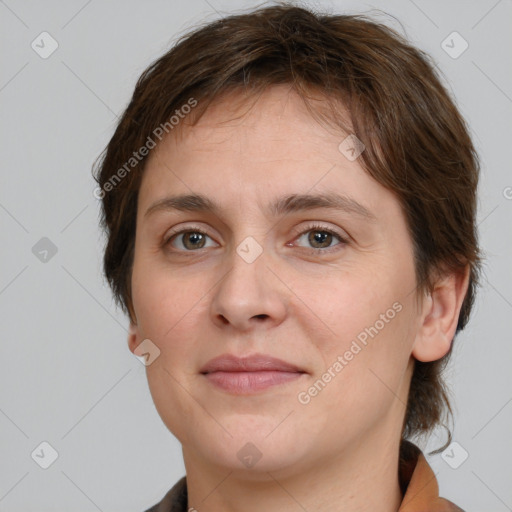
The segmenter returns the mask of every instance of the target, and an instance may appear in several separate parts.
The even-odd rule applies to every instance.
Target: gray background
[[[143,366],[127,349],[127,321],[115,307],[101,274],[103,237],[98,228],[99,203],[94,197],[90,167],[112,135],[117,118],[130,98],[136,79],[146,66],[192,25],[256,5],[253,1],[190,0],[186,2],[101,0],[45,1],[0,0],[0,41],[3,56],[0,80],[1,158],[0,218],[2,234],[0,300],[2,339],[0,346],[0,511],[142,511],[160,499],[184,472],[180,445],[160,420],[151,400]],[[396,17],[403,24],[381,14],[377,18],[405,32],[409,39],[434,57],[470,126],[483,163],[478,214],[480,237],[487,258],[483,280],[471,322],[457,340],[447,378],[453,390],[455,410],[454,438],[470,456],[455,470],[439,455],[427,457],[439,480],[441,494],[470,512],[504,512],[512,509],[512,445],[510,438],[512,415],[511,339],[512,293],[511,265],[512,175],[510,170],[511,100],[512,1],[455,2],[416,0],[365,2],[335,0],[309,3],[326,11],[356,13],[378,8]],[[50,57],[43,59],[30,46],[43,30],[49,32],[60,46]],[[48,469],[42,469],[30,455],[44,440],[54,447],[59,457]],[[455,30],[469,43],[469,48],[454,60],[440,45]],[[32,249],[43,236],[51,240],[58,250],[41,262]],[[434,436],[423,449],[435,449],[443,438]],[[463,452],[458,447],[451,457],[460,463]]]

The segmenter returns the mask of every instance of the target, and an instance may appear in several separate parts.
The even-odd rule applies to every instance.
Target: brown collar
[[[402,441],[400,448],[399,471],[399,481],[403,496],[403,500],[398,512],[464,512],[463,510],[448,500],[439,497],[439,489],[437,480],[434,473],[420,449],[415,445],[408,441]]]

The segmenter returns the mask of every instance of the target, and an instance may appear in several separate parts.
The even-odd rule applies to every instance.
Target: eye
[[[336,231],[320,225],[310,225],[306,230],[301,232],[300,236],[295,240],[304,242],[310,245],[305,249],[313,249],[313,252],[329,252],[332,250],[338,250],[337,246],[345,245],[348,241],[346,238]],[[340,242],[332,245],[337,240]]]
[[[320,252],[325,253],[334,250],[338,250],[338,246],[343,246],[349,242],[343,235],[332,229],[321,225],[309,225],[306,230],[303,230],[295,240],[301,243],[305,243],[310,246],[303,248],[317,254]],[[171,233],[163,243],[164,247],[169,245],[179,251],[191,252],[209,247],[216,246],[212,238],[201,229],[192,227]],[[208,240],[212,241],[208,246]],[[339,243],[335,243],[337,239]]]
[[[206,233],[198,229],[189,228],[174,233],[169,236],[164,243],[164,246],[171,245],[173,248],[190,252],[198,249],[202,249],[210,246],[206,245],[208,239],[212,240]]]

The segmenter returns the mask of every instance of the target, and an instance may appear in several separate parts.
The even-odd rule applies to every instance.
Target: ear
[[[140,337],[138,327],[136,324],[131,321],[130,321],[128,337],[128,345],[129,349],[133,354],[140,341]]]
[[[468,264],[462,272],[449,273],[438,280],[432,292],[422,302],[420,319],[421,323],[414,344],[412,354],[419,361],[428,362],[440,359],[449,351],[454,337],[462,304],[468,288],[470,268]]]

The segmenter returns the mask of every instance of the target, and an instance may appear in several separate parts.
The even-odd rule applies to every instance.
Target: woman
[[[144,72],[95,173],[108,238],[103,267],[119,304],[130,317],[129,349],[145,361],[150,392],[163,422],[182,444],[186,475],[149,511],[312,510],[392,512],[450,511],[462,509],[439,496],[436,479],[422,452],[408,439],[430,433],[450,407],[440,374],[451,352],[454,337],[468,322],[477,284],[480,261],[475,222],[478,161],[465,124],[426,56],[390,29],[361,16],[326,16],[293,6],[277,6],[219,20],[189,33]]]

